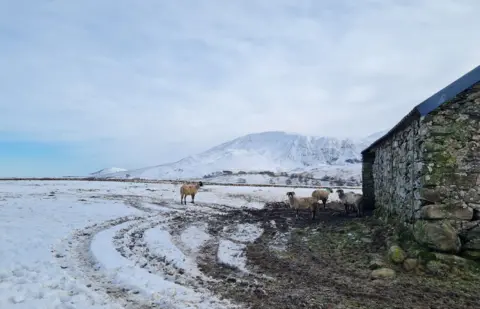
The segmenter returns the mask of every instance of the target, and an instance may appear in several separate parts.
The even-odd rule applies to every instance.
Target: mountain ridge
[[[280,131],[267,131],[244,135],[210,148],[205,151],[185,157],[177,161],[148,167],[100,175],[100,177],[115,178],[177,179],[197,179],[213,173],[226,170],[232,172],[270,171],[279,173],[283,172],[304,171],[314,170],[317,175],[332,173],[333,169],[351,170],[351,174],[358,178],[360,170],[361,156],[360,152],[385,133],[381,131],[360,139],[310,136]]]

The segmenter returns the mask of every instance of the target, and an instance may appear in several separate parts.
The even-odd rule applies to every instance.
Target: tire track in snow
[[[91,249],[95,235],[107,230],[144,219],[142,216],[128,216],[106,221],[100,224],[95,224],[80,230],[75,231],[71,236],[67,238],[56,248],[55,256],[58,260],[62,268],[71,274],[75,279],[84,283],[89,288],[100,294],[113,303],[117,303],[125,308],[132,309],[140,309],[147,308],[158,309],[163,308],[168,309],[152,301],[146,300],[137,290],[118,285],[113,283],[110,276],[99,268],[98,262]]]
[[[176,308],[175,303],[168,300],[168,295],[163,295],[164,301],[149,299],[134,286],[119,282],[117,276],[102,267],[93,247],[98,246],[95,241],[101,234],[110,233],[112,242],[117,254],[125,259],[134,263],[134,267],[146,271],[153,276],[157,276],[181,287],[193,287],[194,291],[204,294],[196,302],[200,305],[204,298],[208,298],[204,308],[236,308],[228,302],[216,300],[205,284],[208,281],[217,281],[204,275],[199,271],[195,277],[189,276],[184,269],[177,267],[164,256],[160,256],[150,251],[149,247],[144,238],[145,233],[153,229],[162,227],[167,233],[170,228],[167,223],[172,220],[177,222],[194,220],[198,216],[207,217],[212,214],[211,207],[208,212],[203,205],[190,211],[184,212],[180,217],[178,212],[182,211],[163,202],[161,210],[145,207],[139,199],[129,197],[125,200],[126,204],[142,211],[146,215],[123,217],[92,225],[80,230],[76,230],[56,247],[54,254],[63,269],[96,293],[102,294],[105,298],[126,308]],[[183,308],[202,308],[193,303],[179,305]]]

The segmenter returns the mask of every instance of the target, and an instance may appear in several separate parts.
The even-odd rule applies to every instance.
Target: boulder
[[[413,229],[414,239],[420,244],[437,251],[449,253],[459,253],[461,246],[461,242],[456,230],[452,226],[448,221],[431,221],[419,220],[415,222]]]
[[[418,263],[417,259],[409,258],[407,260],[406,258],[404,262],[403,263],[403,267],[406,271],[410,271],[416,268],[418,264]]]
[[[406,258],[407,257],[403,249],[396,245],[392,245],[394,246],[391,246],[388,252],[388,255],[390,259],[393,263],[399,264],[403,262]]]
[[[389,268],[380,268],[372,271],[371,276],[372,279],[389,279],[394,278],[396,274],[394,270]]]
[[[433,220],[448,219],[452,219],[470,221],[473,217],[473,208],[466,206],[460,206],[437,204],[433,204],[422,207],[420,213],[420,217],[424,219]]]

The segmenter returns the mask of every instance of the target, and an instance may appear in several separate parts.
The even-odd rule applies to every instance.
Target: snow
[[[247,259],[245,255],[246,244],[254,241],[263,234],[263,229],[257,224],[237,224],[234,228],[234,232],[226,240],[225,238],[220,240],[217,254],[218,261],[224,264],[238,269],[244,272],[249,273],[246,265]],[[224,227],[224,232],[228,231],[230,227]]]
[[[109,168],[105,168],[98,171],[90,174],[90,175],[97,176],[106,175],[114,173],[125,172],[127,171],[127,169],[115,167],[111,167]]]
[[[193,274],[198,275],[198,270],[193,262],[188,260],[184,253],[172,243],[171,236],[169,232],[165,230],[161,230],[159,226],[148,230],[145,234],[145,239],[147,246],[151,252],[157,256],[164,257],[166,261],[171,263],[178,268],[184,269],[188,272]]]
[[[212,148],[204,152],[184,158],[176,162],[115,173],[104,173],[99,177],[126,178],[159,179],[173,180],[178,179],[196,179],[212,173],[220,172],[226,170],[236,173],[241,171],[248,172],[270,171],[274,172],[313,171],[320,179],[326,175],[337,177],[354,178],[358,180],[361,169],[359,163],[361,159],[361,151],[373,142],[383,131],[371,135],[365,138],[356,140],[350,139],[341,139],[330,137],[317,137],[281,132],[265,132],[246,135]],[[256,178],[249,177],[248,182],[259,184],[271,181],[271,178],[257,174]],[[287,179],[273,179],[280,184],[284,184]],[[227,182],[237,182],[239,177],[232,180],[223,180]]]
[[[261,236],[263,232],[263,229],[257,224],[251,224],[248,223],[244,224],[239,224],[236,226],[236,230],[235,232],[230,238],[236,241],[241,242],[250,242]]]
[[[197,226],[191,226],[186,229],[183,232],[180,237],[182,242],[186,245],[189,250],[193,252],[198,252],[199,248],[209,240],[210,238],[209,233],[208,235],[205,231],[206,229],[206,225],[204,228],[200,228]]]
[[[95,236],[91,246],[92,253],[98,261],[102,268],[112,274],[113,282],[128,287],[134,287],[140,290],[144,297],[149,298],[161,305],[176,308],[212,308],[212,301],[205,302],[206,298],[200,294],[178,284],[168,281],[148,272],[147,270],[136,267],[132,262],[119,256],[111,241],[117,231],[124,227],[120,225],[111,229],[101,232]],[[170,259],[179,262],[186,258],[167,240],[162,241],[166,235],[162,231],[150,230],[146,238],[157,238],[153,248],[158,250]],[[157,244],[167,245],[163,247]]]
[[[102,309],[147,307],[162,304],[170,308],[233,308],[228,302],[219,300],[207,290],[198,284],[195,278],[199,273],[196,260],[203,246],[211,242],[218,243],[218,252],[211,252],[218,260],[244,272],[249,272],[245,255],[245,245],[261,236],[263,230],[257,225],[240,223],[225,227],[224,231],[218,235],[209,235],[207,223],[198,221],[179,228],[172,218],[192,213],[196,220],[196,212],[209,216],[230,208],[247,207],[260,208],[268,201],[286,201],[286,191],[294,190],[299,196],[309,196],[312,189],[263,187],[207,186],[201,188],[196,198],[196,204],[180,205],[179,185],[118,182],[56,181],[2,181],[0,187],[0,308],[95,308]],[[330,199],[339,199],[334,192]]]
[[[235,243],[229,240],[222,239],[219,244],[217,255],[219,262],[227,265],[233,267],[238,268],[239,270],[247,272],[246,267],[246,259],[244,251],[246,246],[243,244]]]
[[[89,292],[85,287],[78,284],[75,279],[68,276],[61,270],[52,258],[50,246],[74,229],[95,222],[100,222],[118,216],[131,214],[139,212],[113,202],[105,201],[78,206],[76,196],[61,194],[64,196],[52,197],[47,196],[56,188],[52,186],[33,186],[2,183],[0,191],[6,200],[1,207],[0,218],[0,268],[2,272],[0,276],[0,308],[78,308],[116,308],[105,305],[106,300]],[[28,189],[30,194],[20,194]],[[3,192],[11,193],[5,196]]]

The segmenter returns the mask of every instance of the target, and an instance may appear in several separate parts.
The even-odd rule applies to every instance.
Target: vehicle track
[[[113,284],[110,275],[101,271],[96,260],[91,251],[91,246],[94,236],[101,232],[127,223],[131,224],[145,219],[148,216],[128,216],[106,221],[100,224],[95,224],[74,232],[71,236],[67,238],[58,246],[54,250],[54,254],[62,268],[68,272],[77,280],[83,282],[85,286],[102,295],[113,303],[117,303],[125,308],[131,309],[150,308],[164,308],[169,309],[174,307],[166,307],[143,298],[138,291],[125,287]]]
[[[174,235],[179,234],[192,222],[208,221],[209,217],[217,215],[231,207],[220,205],[210,205],[199,203],[187,210],[163,200],[155,202],[154,206],[146,207],[146,202],[152,204],[152,200],[134,196],[124,196],[125,204],[143,212],[143,215],[123,217],[92,225],[80,230],[75,231],[54,248],[53,253],[58,262],[63,269],[96,293],[101,294],[109,300],[126,308],[178,308],[167,300],[161,303],[157,302],[153,299],[148,299],[134,288],[115,283],[110,273],[103,271],[91,250],[92,243],[96,235],[107,230],[116,229],[112,241],[115,248],[119,255],[133,262],[135,266],[171,282],[191,288],[195,291],[208,296],[210,303],[204,308],[238,308],[228,301],[220,301],[208,290],[208,286],[217,280],[209,277],[198,271],[194,277],[184,269],[178,267],[164,256],[160,256],[150,251],[144,238],[146,231],[154,228],[164,230]],[[119,199],[119,196],[110,196],[109,199]],[[196,260],[192,261],[196,266]],[[201,308],[191,304],[195,308]]]

